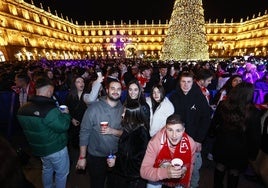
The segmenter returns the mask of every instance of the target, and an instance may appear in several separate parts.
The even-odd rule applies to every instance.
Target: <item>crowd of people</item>
[[[198,62],[156,61],[149,61],[138,59],[114,59],[112,60],[96,60],[42,61],[11,63],[1,64],[0,85],[0,91],[17,92],[18,108],[16,117],[25,134],[34,155],[41,158],[42,164],[42,177],[44,188],[50,188],[53,184],[58,188],[62,188],[66,186],[70,165],[74,165],[79,170],[88,170],[91,188],[133,188],[158,187],[195,188],[199,187],[203,148],[207,146],[209,159],[215,161],[214,182],[214,188],[223,188],[226,173],[228,188],[237,188],[239,181],[239,176],[250,166],[266,187],[268,186],[267,173],[268,155],[267,150],[268,124],[266,99],[261,104],[254,102],[254,89],[268,87],[268,75],[264,58],[260,61],[202,61]],[[171,163],[174,158],[179,158],[184,162],[179,167]],[[67,91],[63,100],[56,91]],[[66,104],[64,109],[59,107]]]

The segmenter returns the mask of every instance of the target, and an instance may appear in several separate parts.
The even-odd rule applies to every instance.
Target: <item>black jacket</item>
[[[121,176],[130,180],[134,180],[135,179],[140,178],[140,167],[144,156],[146,151],[147,145],[149,141],[150,138],[148,130],[143,126],[141,126],[129,132],[128,132],[124,130],[122,135],[121,136],[119,141],[118,152],[116,155],[116,161],[114,169],[113,168],[114,172],[115,173]]]
[[[181,117],[183,122],[185,123],[186,133],[192,137],[195,141],[200,143],[203,142],[207,134],[210,124],[210,108],[207,101],[205,97],[202,93],[199,87],[196,83],[193,83],[193,85],[190,91],[189,91],[186,96],[180,88],[179,88],[170,96],[170,100],[173,104],[175,109],[175,114],[179,114]]]

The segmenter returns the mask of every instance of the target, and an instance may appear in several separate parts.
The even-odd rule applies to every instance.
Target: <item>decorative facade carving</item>
[[[162,46],[167,35],[168,21],[164,23],[159,22],[141,23],[138,21],[135,23],[128,22],[128,25],[122,21],[117,25],[114,20],[111,24],[106,21],[106,24],[94,23],[82,25],[66,20],[43,9],[27,3],[22,0],[0,0],[0,49],[7,60],[36,60],[41,58],[54,59],[60,59],[64,58],[71,59],[94,58],[110,58],[125,57],[129,58],[142,57],[154,58],[158,59],[161,55]],[[246,55],[267,56],[268,52],[268,16],[267,11],[263,15],[253,16],[252,19],[242,20],[238,23],[221,23],[209,21],[205,23],[206,37],[209,48],[209,58],[221,58]],[[19,57],[16,53],[22,53]]]

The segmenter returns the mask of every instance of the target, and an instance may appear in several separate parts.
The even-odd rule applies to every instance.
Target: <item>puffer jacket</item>
[[[70,123],[70,115],[62,112],[57,108],[53,99],[47,97],[41,96],[34,96],[28,100],[29,102],[22,106],[18,111],[17,117],[27,139],[34,155],[42,157],[46,156],[61,150],[67,145],[67,131],[69,127]]]

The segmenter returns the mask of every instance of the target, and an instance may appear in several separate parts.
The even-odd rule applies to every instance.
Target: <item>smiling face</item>
[[[139,88],[137,84],[133,83],[129,85],[128,92],[131,99],[137,99],[139,95]]]
[[[185,130],[184,126],[181,124],[178,123],[174,124],[167,124],[166,127],[166,132],[167,138],[169,142],[172,146],[174,146],[178,145],[182,138],[183,134]]]
[[[122,90],[121,84],[118,82],[112,81],[109,85],[107,89],[106,88],[107,96],[111,101],[118,101],[120,99]]]

